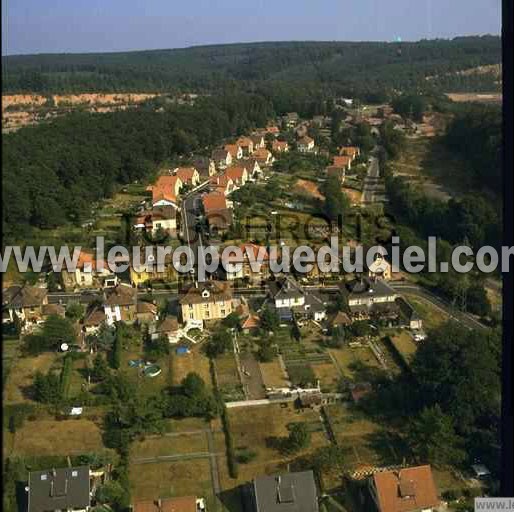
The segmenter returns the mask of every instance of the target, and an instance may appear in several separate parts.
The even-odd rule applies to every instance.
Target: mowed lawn
[[[193,347],[190,353],[181,355],[174,354],[172,358],[172,369],[173,383],[178,386],[186,376],[187,374],[193,372],[199,374],[205,382],[208,388],[212,388],[212,385],[208,358],[204,355],[199,347]]]
[[[216,502],[212,486],[209,459],[201,459],[143,464],[131,464],[129,474],[131,486],[131,494],[132,500],[155,500],[160,498],[190,496],[202,497],[207,500],[207,510],[214,510]]]
[[[406,361],[406,362],[410,363],[416,352],[418,347],[412,336],[409,332],[405,331],[400,331],[400,332],[390,336],[392,343],[401,355],[402,354]]]
[[[330,349],[330,352],[337,362],[345,377],[354,380],[358,380],[366,373],[375,371],[379,371],[381,367],[372,351],[366,346],[356,348],[346,347],[339,349]]]
[[[319,381],[321,389],[327,392],[336,392],[338,387],[341,376],[339,369],[331,362],[327,362],[329,363],[313,364],[311,366],[313,371],[316,377]]]
[[[236,453],[247,450],[254,451],[257,455],[249,464],[239,464],[239,475],[237,480],[229,478],[224,463],[222,469],[222,485],[226,488],[230,488],[249,480],[258,475],[271,471],[297,457],[305,454],[322,446],[327,446],[329,442],[320,422],[319,413],[309,409],[304,410],[296,409],[293,404],[276,404],[248,407],[243,410],[236,408],[228,409],[233,445]],[[292,456],[285,455],[275,446],[278,440],[286,438],[289,433],[288,426],[300,422],[305,423],[311,432],[311,442],[308,448]]]
[[[14,437],[11,455],[21,456],[72,455],[101,451],[105,450],[102,440],[101,429],[92,421],[85,419],[55,420],[50,419],[40,419],[36,421],[26,421],[22,428],[18,429]]]
[[[34,357],[24,357],[13,360],[5,387],[4,394],[4,404],[30,402],[30,390],[37,372],[47,373],[53,367],[59,370],[62,366],[58,356],[54,353],[44,353]]]

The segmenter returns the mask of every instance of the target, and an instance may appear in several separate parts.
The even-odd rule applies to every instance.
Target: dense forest
[[[91,114],[77,113],[37,127],[29,127],[3,137],[3,227],[6,240],[22,239],[31,227],[50,228],[69,222],[79,222],[90,213],[91,203],[112,194],[116,187],[147,176],[160,162],[180,154],[187,154],[228,136],[242,133],[258,125],[262,126],[272,114],[271,108],[264,98],[256,95],[233,95],[202,99],[194,106],[174,106],[160,113],[142,110],[134,110],[105,114]]]
[[[65,93],[95,91],[185,91],[207,92],[236,83],[243,89],[275,88],[294,83],[297,89],[307,86],[325,87],[333,94],[357,96],[364,94],[377,95],[396,89],[415,88],[452,91],[499,91],[498,77],[493,73],[463,74],[457,71],[501,63],[501,39],[495,36],[483,36],[396,43],[374,42],[275,42],[204,46],[178,49],[112,53],[70,54],[45,54],[2,57],[2,85],[4,93],[28,92],[37,93]]]

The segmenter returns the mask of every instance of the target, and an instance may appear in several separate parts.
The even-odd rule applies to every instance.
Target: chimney
[[[163,499],[159,498],[156,503],[157,503],[158,510],[161,511],[162,509],[162,500]]]
[[[54,483],[53,478],[50,483],[50,497],[54,497]]]

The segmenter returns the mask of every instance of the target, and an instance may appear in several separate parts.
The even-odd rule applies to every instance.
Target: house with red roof
[[[237,144],[226,144],[223,149],[230,153],[231,157],[232,157],[232,161],[240,159],[243,157],[243,150],[239,144],[235,143]]]
[[[210,187],[213,192],[221,193],[226,196],[233,192],[235,188],[233,180],[225,174],[220,175],[214,175],[209,179]]]
[[[229,167],[225,170],[224,175],[231,179],[235,187],[239,187],[243,186],[249,180],[249,175],[245,165],[235,165]]]
[[[233,217],[224,193],[216,192],[212,192],[204,195],[202,198],[202,203],[206,219],[210,230],[214,233],[220,234],[226,232],[232,223]]]
[[[226,168],[227,166],[231,165],[233,160],[232,155],[229,151],[223,148],[219,148],[212,151],[211,158],[217,168],[222,169]]]
[[[181,180],[183,184],[193,187],[200,183],[200,177],[199,173],[196,168],[192,167],[179,167],[174,169],[173,175],[177,176]]]
[[[379,512],[431,512],[436,510],[441,504],[430,465],[412,467],[375,473],[369,480],[369,488],[371,496]]]
[[[274,140],[272,144],[272,151],[279,153],[288,152],[289,150],[289,144],[285,141]]]
[[[178,199],[183,183],[179,177],[175,175],[161,175],[154,184],[146,189],[152,192],[152,206],[172,206],[178,209]]]
[[[249,137],[244,136],[239,138],[236,142],[236,144],[240,146],[243,152],[243,156],[248,156],[252,154],[254,150],[254,144],[253,139]]]
[[[297,144],[297,148],[299,152],[304,153],[309,153],[314,152],[315,148],[315,140],[310,137],[306,135],[298,139]]]
[[[255,151],[254,152],[252,156],[259,164],[260,165],[269,165],[273,163],[274,159],[274,158],[271,152],[265,148],[262,148]]]

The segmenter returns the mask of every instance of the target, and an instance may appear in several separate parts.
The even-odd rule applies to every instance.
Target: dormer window
[[[202,293],[202,297],[205,298],[211,297],[210,296],[210,292],[207,290],[203,290]]]

